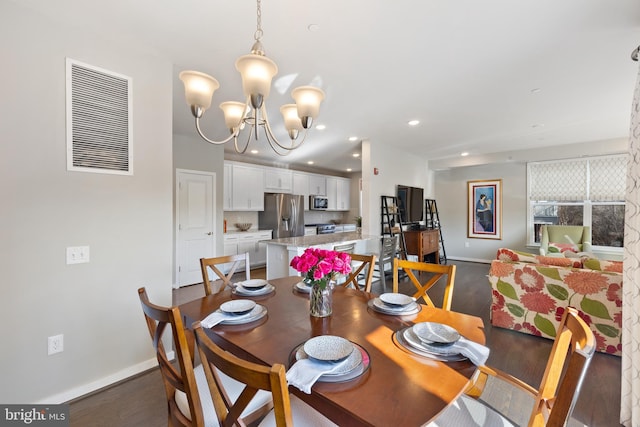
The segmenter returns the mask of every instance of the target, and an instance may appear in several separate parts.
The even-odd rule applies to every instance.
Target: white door
[[[214,212],[215,194],[215,173],[176,170],[177,190],[177,216],[176,221],[177,225],[176,240],[176,283],[177,287],[203,282],[199,262],[202,257],[206,258],[215,256],[214,244],[215,240],[214,231],[215,217]]]

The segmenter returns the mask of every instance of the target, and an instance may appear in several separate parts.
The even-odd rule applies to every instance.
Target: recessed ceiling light
[[[320,28],[319,24],[311,24],[307,27],[310,32],[315,32],[320,30]]]
[[[259,151],[254,149],[250,151],[252,154],[258,154]]]
[[[535,88],[530,91],[532,94],[536,94],[541,92],[542,89],[540,88]]]
[[[417,126],[420,122],[419,120],[410,120],[408,123],[408,125],[413,126]]]
[[[354,136],[352,136],[347,139],[352,142],[359,140],[358,139],[358,137]]]
[[[360,157],[360,153],[355,153],[354,152],[353,157],[356,157],[354,158]]]
[[[316,127],[317,130],[322,130],[326,129],[326,125],[322,124],[318,124]]]
[[[460,155],[464,157],[464,156],[468,156],[469,154],[469,152],[462,152]]]
[[[314,164],[314,161],[308,161],[307,164],[312,165]]]
[[[351,168],[347,168],[346,170],[347,172],[351,172],[353,170]]]

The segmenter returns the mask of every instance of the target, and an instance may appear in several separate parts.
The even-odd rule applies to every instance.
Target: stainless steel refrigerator
[[[274,193],[265,193],[264,211],[259,212],[259,229],[273,229],[273,238],[281,238],[288,237],[303,236],[305,231],[304,214],[304,200],[302,195],[297,195]]]

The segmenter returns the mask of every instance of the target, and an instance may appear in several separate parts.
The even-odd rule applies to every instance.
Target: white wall
[[[172,239],[172,171],[171,122],[172,66],[165,60],[148,55],[131,44],[122,45],[59,25],[30,12],[13,2],[0,2],[0,53],[4,65],[0,82],[0,134],[1,208],[0,235],[3,255],[0,259],[2,307],[0,311],[0,335],[4,338],[0,356],[0,403],[62,402],[154,365],[155,361],[137,295],[137,288],[144,285],[154,301],[163,304],[171,303]],[[65,112],[65,56],[128,76],[133,77],[133,110],[134,176],[124,176],[70,172],[66,170]],[[65,247],[90,245],[90,264],[65,265]],[[64,352],[47,357],[47,336],[64,334]]]
[[[363,232],[372,235],[380,235],[381,231],[380,227],[381,213],[380,208],[382,195],[395,196],[397,185],[407,185],[425,188],[425,199],[429,194],[431,183],[427,160],[413,154],[398,149],[388,142],[365,140],[362,144],[363,211]],[[378,168],[378,175],[374,175],[374,168]]]
[[[505,247],[517,250],[527,251],[526,244],[527,195],[526,191],[526,165],[522,163],[503,163],[490,165],[456,168],[435,173],[435,196],[439,214],[445,248],[448,258],[473,261],[489,261],[495,257],[498,248]],[[502,239],[498,240],[471,238],[467,238],[467,181],[478,180],[493,180],[502,179]],[[464,247],[466,242],[470,247]]]

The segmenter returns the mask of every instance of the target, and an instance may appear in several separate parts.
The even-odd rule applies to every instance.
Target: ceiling
[[[269,156],[265,141],[252,142],[269,163],[304,164],[311,159],[320,169],[360,171],[360,159],[351,156],[360,149],[362,139],[387,144],[445,165],[459,161],[461,152],[469,152],[468,159],[508,151],[626,138],[629,130],[629,114],[639,64],[630,60],[630,52],[640,44],[640,1],[636,0],[395,0],[263,0],[262,9],[263,42],[266,53],[280,68],[266,106],[274,129],[282,129],[279,105],[292,102],[289,91],[295,86],[311,84],[322,88],[326,94],[317,123],[327,125],[323,131],[313,129],[303,147],[286,157]],[[243,101],[240,78],[234,66],[236,58],[250,51],[256,24],[256,3],[252,0],[111,0],[107,3],[91,0],[19,0],[22,4],[74,26],[85,27],[109,39],[136,40],[152,53],[169,59],[174,65],[173,129],[176,134],[196,135],[192,116],[185,102],[178,72],[190,68],[213,75],[221,84],[201,124],[209,137],[222,140],[227,134],[218,105],[227,100]],[[412,119],[421,120],[416,127],[406,125]]]

